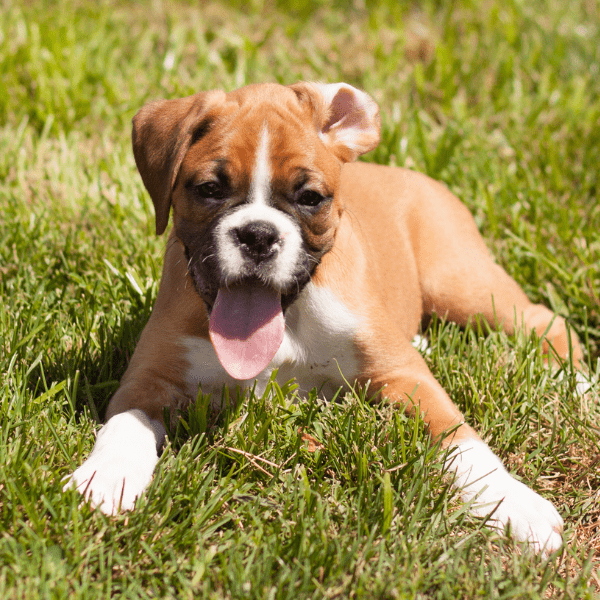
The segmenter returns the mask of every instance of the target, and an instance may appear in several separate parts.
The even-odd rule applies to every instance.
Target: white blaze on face
[[[266,205],[270,196],[271,170],[269,150],[269,133],[266,125],[263,125],[257,150],[252,174],[251,185],[249,193],[249,201],[253,204],[261,204]]]
[[[260,221],[270,223],[279,232],[280,244],[277,256],[269,263],[269,272],[263,272],[261,277],[265,283],[278,291],[287,290],[294,285],[292,281],[302,252],[302,238],[300,226],[292,217],[270,205],[272,173],[270,136],[267,126],[263,125],[260,132],[251,172],[251,181],[247,201],[217,224],[215,231],[218,258],[221,269],[227,283],[234,281],[244,274],[248,259],[244,254],[232,232],[253,222]]]

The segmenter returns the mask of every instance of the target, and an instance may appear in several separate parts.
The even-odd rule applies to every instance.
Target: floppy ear
[[[132,141],[135,160],[145,186],[151,196],[155,209],[157,235],[162,234],[168,223],[172,192],[182,161],[193,140],[197,139],[208,130],[210,124],[206,117],[206,108],[213,91],[173,100],[160,100],[149,103],[139,110],[133,119]]]
[[[312,112],[314,122],[320,137],[333,153],[344,162],[351,161],[376,147],[380,139],[380,124],[379,107],[369,95],[345,83],[326,84],[301,82],[290,86],[302,104],[307,105]]]

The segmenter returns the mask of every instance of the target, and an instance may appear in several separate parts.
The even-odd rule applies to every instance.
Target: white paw
[[[522,483],[518,481],[505,472],[504,474],[491,474],[483,480],[488,487],[481,491],[470,511],[478,516],[485,517],[494,511],[487,523],[504,530],[510,525],[511,534],[518,540],[528,542],[536,552],[550,553],[560,548],[562,544],[562,537],[563,521],[553,505]]]
[[[411,343],[414,348],[415,348],[423,355],[430,356],[432,351],[429,345],[428,339],[418,334],[414,336],[414,337]]]
[[[576,396],[582,396],[595,389],[597,382],[597,378],[589,372],[577,371],[575,374],[575,387],[574,392]],[[564,371],[561,371],[558,376],[558,380],[561,381],[567,377]]]
[[[121,510],[130,510],[134,507],[135,501],[150,483],[155,466],[158,461],[157,450],[164,438],[165,431],[161,424],[151,420],[140,410],[131,410],[112,417],[100,430],[92,452],[88,458],[68,479],[63,489],[75,488],[82,493],[85,499],[106,514],[115,514]]]
[[[563,521],[554,506],[525,485],[512,477],[504,468],[500,461],[482,441],[472,440],[458,445],[449,459],[449,466],[456,474],[455,485],[461,489],[461,495],[465,501],[473,501],[471,512],[477,516],[486,517],[491,514],[488,524],[505,530],[509,525],[513,536],[520,541],[528,542],[534,551],[546,555],[560,548],[562,544]]]
[[[579,370],[575,375],[576,381],[576,385],[575,389],[576,395],[580,396],[584,395],[594,388],[597,382],[596,378],[593,375],[584,373]]]

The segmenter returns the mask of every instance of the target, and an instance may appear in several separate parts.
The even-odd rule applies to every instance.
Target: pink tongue
[[[229,288],[220,288],[210,316],[209,331],[212,343],[221,364],[232,377],[239,380],[253,379],[268,366],[282,342],[284,333],[284,321],[279,293],[260,285],[242,285]]]

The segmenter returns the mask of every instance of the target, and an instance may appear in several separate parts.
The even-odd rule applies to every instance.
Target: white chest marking
[[[332,395],[346,380],[352,383],[359,373],[359,365],[355,351],[354,336],[359,326],[359,319],[327,288],[317,286],[309,283],[298,299],[288,310],[286,316],[286,331],[282,345],[273,360],[273,366],[279,368],[278,379],[283,382],[295,377],[302,391],[307,392],[314,387],[324,386],[322,391],[326,395]]]
[[[262,393],[273,370],[278,369],[277,381],[284,383],[295,377],[302,392],[307,392],[315,386],[328,396],[332,395],[346,380],[352,383],[358,374],[359,366],[354,347],[354,334],[360,321],[330,290],[309,283],[296,301],[286,312],[286,330],[282,344],[269,366],[256,379],[256,392]],[[189,363],[188,380],[190,387],[200,384],[204,393],[214,393],[219,399],[223,384],[233,389],[237,384],[243,388],[254,386],[254,381],[237,381],[230,377],[219,363],[211,343],[203,338],[186,337],[181,340],[187,349],[187,359]]]

